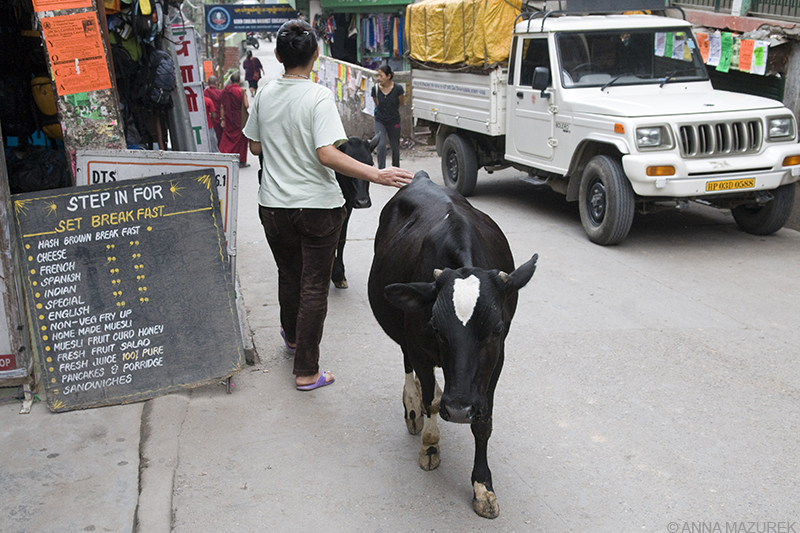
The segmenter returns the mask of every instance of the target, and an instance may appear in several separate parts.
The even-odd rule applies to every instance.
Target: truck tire
[[[796,184],[792,183],[781,186],[773,191],[774,198],[764,205],[750,206],[745,205],[736,207],[731,210],[733,217],[740,229],[747,233],[755,235],[769,235],[781,229],[787,222],[792,212],[795,196]]]
[[[478,168],[475,150],[471,142],[459,134],[453,133],[446,138],[442,146],[442,169],[444,182],[447,187],[457,191],[463,196],[468,197],[473,193],[476,185]]]
[[[586,167],[582,175],[579,192],[579,208],[582,225],[591,242],[602,245],[613,245],[619,243],[627,236],[632,224],[635,206],[635,196],[629,181],[625,175],[619,160],[605,155],[599,155],[592,158]]]

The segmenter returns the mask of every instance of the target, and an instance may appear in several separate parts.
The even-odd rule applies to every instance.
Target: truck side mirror
[[[544,98],[549,98],[551,95],[545,91],[551,82],[551,75],[550,70],[546,67],[535,67],[532,80],[532,88],[535,90],[541,90],[540,96]]]

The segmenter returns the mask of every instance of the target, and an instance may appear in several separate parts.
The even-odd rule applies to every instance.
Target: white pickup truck
[[[800,167],[800,147],[795,116],[777,100],[713,89],[689,23],[681,19],[647,15],[552,15],[539,12],[521,15],[515,23],[508,67],[466,72],[420,66],[412,68],[412,113],[417,122],[426,120],[435,136],[446,184],[468,197],[474,191],[479,167],[490,172],[511,166],[526,173],[526,181],[544,184],[566,195],[568,201],[578,201],[582,224],[591,241],[603,245],[619,244],[629,232],[635,211],[650,212],[658,209],[687,207],[690,200],[730,210],[741,230],[758,235],[770,234],[782,228],[791,214]]]

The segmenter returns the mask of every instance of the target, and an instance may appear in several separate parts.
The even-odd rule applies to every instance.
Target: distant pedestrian
[[[220,120],[220,108],[222,91],[218,87],[218,80],[216,76],[212,75],[207,79],[207,87],[204,91],[204,95],[212,100],[216,111],[211,117],[211,121],[217,138],[217,143],[221,140],[223,132]]]
[[[258,82],[264,73],[262,65],[259,59],[253,56],[252,50],[247,50],[246,54],[246,58],[243,62],[243,66],[245,73],[245,79],[247,82],[250,90],[251,96],[254,96],[258,86]]]
[[[247,148],[248,142],[242,132],[242,120],[249,106],[247,96],[240,85],[241,79],[239,72],[234,72],[221,95],[221,104],[220,119],[223,130],[222,136],[219,140],[219,151],[223,153],[234,153],[239,155],[239,167],[248,167],[247,158]]]
[[[372,87],[372,96],[375,104],[374,125],[375,134],[379,136],[377,148],[378,168],[385,168],[386,160],[386,141],[388,137],[392,154],[392,166],[399,167],[400,155],[400,137],[401,131],[399,107],[404,105],[404,87],[393,82],[393,70],[387,65],[383,65],[378,68],[378,84]]]
[[[210,144],[208,148],[208,151],[213,153],[218,151],[218,140],[214,128],[212,118],[213,116],[218,115],[218,111],[212,99],[208,96],[204,95],[204,99],[207,117],[207,123],[208,127]]]
[[[408,171],[396,168],[380,170],[351,158],[335,147],[347,139],[332,93],[328,89],[309,80],[314,61],[319,57],[319,48],[313,27],[295,19],[284,24],[277,33],[275,54],[286,70],[282,77],[270,82],[256,94],[244,131],[254,155],[263,154],[262,176],[258,197],[260,218],[278,270],[278,298],[280,307],[281,335],[288,351],[295,355],[293,371],[297,390],[308,391],[333,383],[334,375],[319,368],[320,346],[327,309],[330,280],[339,234],[346,215],[345,202],[334,172],[384,185],[399,187],[409,182],[413,175]]]

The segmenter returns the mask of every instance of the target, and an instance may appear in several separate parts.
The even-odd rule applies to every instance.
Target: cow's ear
[[[538,258],[538,254],[534,254],[530,260],[516,268],[511,274],[506,274],[502,272],[499,274],[505,283],[505,290],[517,291],[523,287],[529,282],[535,271]]]
[[[380,140],[380,135],[375,135],[369,142],[367,146],[370,153],[377,147]]]
[[[406,311],[415,312],[423,309],[435,301],[436,297],[436,283],[431,283],[418,282],[416,283],[400,283],[388,285],[384,290],[384,294],[387,300],[394,306]]]

